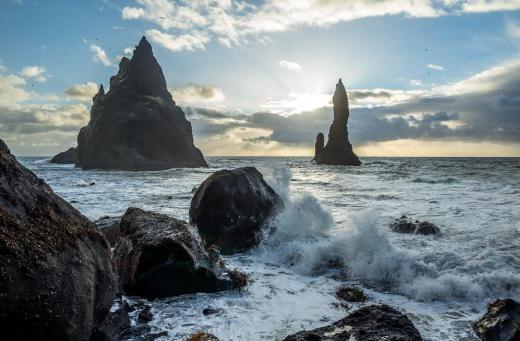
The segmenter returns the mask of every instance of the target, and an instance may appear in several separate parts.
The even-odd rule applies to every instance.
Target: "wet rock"
[[[349,115],[348,97],[344,86],[341,80],[336,84],[336,89],[333,98],[334,119],[329,131],[327,144],[323,148],[317,158],[317,164],[338,165],[352,165],[357,166],[361,165],[360,159],[356,156],[348,139],[348,131],[347,127]],[[317,148],[319,144],[317,139],[316,148]],[[318,138],[320,137],[318,133]]]
[[[56,155],[50,160],[50,163],[61,164],[74,164],[77,162],[78,156],[78,152],[77,148],[72,147],[67,150]]]
[[[110,78],[110,89],[106,94],[102,86],[94,98],[88,125],[82,128],[78,135],[78,157],[76,166],[86,169],[115,169],[136,171],[145,170],[159,170],[177,167],[208,167],[201,151],[194,146],[191,123],[187,119],[182,109],[176,105],[168,91],[165,79],[161,68],[153,54],[151,46],[144,36],[134,50],[131,59],[124,57],[120,61],[118,74]]]
[[[116,267],[119,275],[121,288],[128,294],[152,298],[173,296],[198,292],[213,292],[232,289],[233,285],[232,281],[223,275],[224,270],[222,259],[211,259],[205,249],[195,228],[183,221],[164,215],[136,208],[129,208],[122,217],[120,225],[121,234],[114,251]]]
[[[190,208],[190,221],[196,225],[201,236],[207,245],[217,245],[223,254],[230,254],[245,251],[255,246],[260,242],[263,231],[268,224],[270,219],[284,207],[282,198],[265,182],[261,173],[255,167],[244,167],[231,170],[223,170],[215,172],[199,186],[192,200]]]
[[[202,312],[204,316],[216,314],[220,312],[222,310],[220,309],[216,309],[209,307],[208,308],[204,308]]]
[[[151,307],[149,306],[145,306],[144,309],[139,312],[138,319],[139,321],[147,323],[153,320],[153,315],[151,311]]]
[[[110,249],[108,243],[93,224],[68,203],[54,193],[50,187],[33,173],[18,163],[5,144],[0,139],[0,235],[0,329],[4,340],[88,340],[92,332],[102,323],[109,311],[117,288],[116,278],[111,263]]]
[[[315,145],[315,151],[314,158],[310,161],[318,161],[319,156],[323,150],[324,146],[324,136],[321,132],[317,134]]]
[[[129,306],[127,302],[119,299],[114,303],[118,306],[110,312],[105,320],[97,330],[91,335],[90,341],[111,341],[120,340],[123,333],[131,327],[131,324],[129,316]]]
[[[422,340],[419,333],[407,316],[386,305],[372,305],[360,309],[352,313],[346,317],[327,326],[309,331],[303,331],[289,336],[284,339],[286,341],[339,341],[352,340],[375,341],[385,340],[416,341]]]
[[[197,332],[199,333],[196,333],[187,338],[185,341],[219,341],[219,340],[215,335],[207,333],[201,332]]]
[[[340,285],[336,290],[335,295],[341,300],[349,302],[365,302],[367,298],[366,296],[360,288],[346,285]]]
[[[423,235],[436,234],[440,233],[440,229],[432,223],[425,221],[421,222],[417,220],[414,222],[406,216],[404,215],[397,219],[390,225],[391,230],[394,232],[400,233],[419,234]]]
[[[473,324],[473,328],[481,340],[490,341],[507,341],[520,340],[520,303],[517,302],[511,299],[499,299],[488,305],[487,312],[478,321]]]
[[[120,221],[121,217],[115,217],[103,216],[96,220],[94,223],[105,237],[113,248],[115,246],[120,235]]]

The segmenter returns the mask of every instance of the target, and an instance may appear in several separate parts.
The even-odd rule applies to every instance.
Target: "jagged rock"
[[[321,151],[316,159],[318,164],[337,165],[351,165],[358,166],[362,164],[353,151],[352,146],[348,139],[348,131],[347,127],[349,115],[348,99],[346,91],[341,79],[336,85],[336,89],[333,98],[334,121],[330,127],[327,144],[325,146]],[[316,143],[316,147],[318,147],[318,140]]]
[[[117,288],[116,278],[112,267],[109,245],[93,224],[68,203],[54,193],[50,187],[33,173],[19,164],[4,143],[0,139],[0,222],[0,306],[0,329],[4,340],[88,340],[93,330],[100,325],[109,311]]]
[[[414,222],[406,216],[404,215],[397,219],[390,225],[391,230],[398,233],[419,234],[423,235],[436,234],[440,233],[440,229],[432,223],[425,221],[421,222],[417,220]]]
[[[323,150],[324,146],[324,136],[321,132],[317,134],[315,145],[315,151],[314,158],[310,161],[314,161],[318,162],[319,155],[320,155]]]
[[[479,320],[473,324],[473,328],[482,341],[507,341],[520,340],[520,303],[517,302],[511,299],[499,299],[488,305],[486,314]]]
[[[217,309],[209,307],[205,308],[204,308],[202,312],[204,316],[216,314],[220,312],[221,310],[222,309]]]
[[[215,336],[215,335],[203,332],[198,332],[188,337],[185,341],[219,341],[218,337]]]
[[[335,294],[338,299],[349,302],[365,302],[367,298],[363,291],[360,288],[346,285],[341,285],[336,289]]]
[[[224,275],[225,268],[221,259],[210,257],[203,247],[199,236],[195,228],[183,221],[164,215],[136,208],[129,208],[122,217],[120,225],[121,234],[114,251],[115,261],[122,289],[128,294],[152,298],[173,296],[198,292],[213,292],[232,289],[233,285],[232,281]]]
[[[50,160],[50,163],[61,164],[74,164],[77,162],[78,158],[78,152],[77,148],[72,147],[67,150],[56,155]]]
[[[113,248],[116,244],[120,235],[120,223],[121,217],[114,217],[104,216],[94,221],[94,223],[105,237],[108,241]]]
[[[118,74],[110,78],[110,90],[106,93],[101,85],[99,91],[94,97],[89,124],[81,129],[78,135],[78,158],[76,166],[86,169],[158,170],[180,167],[207,167],[206,162],[200,150],[194,146],[191,124],[186,118],[181,108],[176,105],[167,89],[166,82],[161,68],[153,55],[152,48],[144,36],[134,51],[131,59],[124,57],[120,61]]]
[[[372,305],[360,309],[352,313],[346,317],[327,326],[309,331],[303,331],[286,337],[283,341],[341,341],[352,340],[375,341],[387,340],[412,341],[418,341],[422,340],[420,334],[407,316],[386,305]]]
[[[151,311],[151,307],[149,306],[145,306],[144,309],[139,312],[138,316],[138,320],[145,323],[149,322],[153,320],[153,315]]]
[[[129,305],[120,298],[115,300],[115,306],[110,312],[99,328],[91,335],[90,341],[113,341],[120,340],[123,333],[131,327],[131,323],[129,315]]]
[[[217,245],[223,254],[230,254],[247,250],[259,244],[263,229],[271,218],[283,207],[283,200],[265,181],[261,173],[255,167],[244,167],[231,170],[223,170],[215,172],[199,186],[192,200],[189,213],[191,222],[196,225],[201,236],[207,245]]]

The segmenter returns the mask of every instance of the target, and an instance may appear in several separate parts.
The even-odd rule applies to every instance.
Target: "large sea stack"
[[[166,81],[161,68],[153,54],[151,46],[144,36],[134,50],[131,60],[123,56],[120,62],[118,74],[110,78],[110,90],[105,94],[102,85],[93,100],[90,121],[87,126],[81,129],[78,136],[78,157],[76,166],[86,169],[157,170],[179,167],[207,167],[206,162],[200,150],[194,146],[191,124],[186,118],[181,108],[176,105],[167,89]]]
[[[88,341],[92,331],[99,327],[110,309],[117,287],[117,281],[112,265],[109,244],[94,225],[69,204],[54,193],[50,187],[33,173],[18,163],[5,144],[0,140],[0,331],[2,340],[71,340]]]
[[[335,165],[352,165],[357,166],[362,164],[359,159],[354,153],[351,145],[348,139],[348,131],[347,126],[349,115],[348,99],[346,91],[341,79],[336,85],[336,89],[333,98],[334,121],[330,127],[327,144],[322,149],[323,143],[323,134],[318,133],[315,149],[315,159],[318,164]]]

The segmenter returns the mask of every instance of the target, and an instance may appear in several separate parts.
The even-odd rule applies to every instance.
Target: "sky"
[[[17,156],[49,156],[75,145],[78,131],[88,123],[92,98],[101,83],[107,88],[110,76],[116,74],[121,56],[131,56],[133,49],[143,35],[147,37],[162,68],[174,99],[191,121],[196,145],[207,155],[301,156],[313,154],[315,138],[318,132],[327,133],[333,117],[331,101],[336,82],[341,77],[347,89],[350,103],[349,137],[357,154],[365,156],[520,156],[520,0],[287,0],[283,1],[179,0],[0,0],[0,136]]]

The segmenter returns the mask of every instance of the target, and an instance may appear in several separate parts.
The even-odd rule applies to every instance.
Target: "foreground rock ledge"
[[[99,326],[109,311],[117,288],[116,278],[111,265],[111,257],[108,243],[91,222],[65,201],[56,195],[44,181],[18,163],[5,144],[0,139],[0,234],[0,329],[4,340],[88,340],[93,329]]]
[[[204,248],[195,228],[183,221],[165,215],[143,210],[138,208],[129,208],[122,217],[120,225],[121,235],[115,248],[114,255],[122,289],[128,294],[152,298],[166,297],[199,292],[215,292],[234,288],[232,281],[224,276],[225,269],[222,261],[216,253],[208,254]]]
[[[286,337],[283,341],[341,341],[352,340],[375,341],[385,340],[406,341],[418,341],[422,339],[419,333],[407,316],[386,305],[372,305],[360,309],[352,313],[346,317],[328,326],[308,331],[303,331]]]
[[[479,320],[473,324],[473,328],[481,340],[490,341],[507,341],[520,340],[520,303],[517,302],[511,299],[499,299],[488,305],[487,313]]]
[[[215,172],[199,186],[192,200],[190,208],[190,221],[196,225],[201,236],[207,245],[217,245],[223,254],[230,254],[245,251],[255,246],[260,242],[263,230],[269,222],[270,219],[284,207],[283,199],[265,182],[261,173],[255,167],[244,167],[231,170],[223,170]]]

